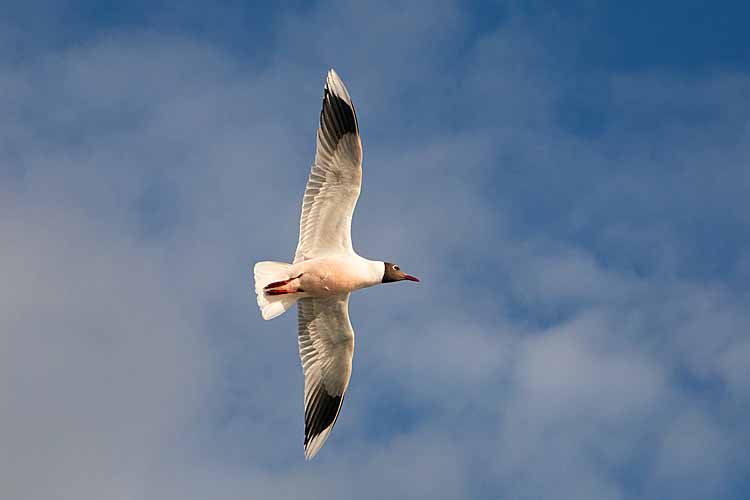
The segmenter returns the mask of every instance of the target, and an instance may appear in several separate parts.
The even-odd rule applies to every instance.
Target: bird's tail
[[[281,285],[293,278],[289,273],[292,265],[287,263],[268,261],[255,263],[254,272],[255,290],[257,297],[257,302],[260,309],[263,319],[268,320],[272,319],[282,314],[298,301],[300,297],[295,293],[286,293],[276,289],[266,290],[269,285]]]

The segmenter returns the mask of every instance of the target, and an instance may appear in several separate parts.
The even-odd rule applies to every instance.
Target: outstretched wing
[[[318,257],[353,253],[351,238],[351,222],[354,209],[360,192],[362,172],[362,148],[355,111],[350,97],[342,81],[332,68],[328,73],[317,135],[317,145],[315,161],[312,167],[303,199],[298,246],[294,258],[294,263]]]
[[[354,345],[354,334],[348,315],[348,305],[349,293],[323,298],[304,298],[298,301],[298,332],[299,350],[305,378],[304,400],[305,404],[305,458],[309,460],[315,456],[325,442],[337,419],[350,378]]]

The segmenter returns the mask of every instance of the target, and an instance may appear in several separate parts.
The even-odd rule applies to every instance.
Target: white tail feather
[[[257,297],[257,302],[264,320],[270,320],[282,314],[298,301],[299,297],[294,294],[269,296],[264,293],[264,287],[273,282],[286,280],[291,277],[289,274],[289,270],[293,265],[281,262],[265,261],[256,263],[254,267],[254,272],[255,290]]]

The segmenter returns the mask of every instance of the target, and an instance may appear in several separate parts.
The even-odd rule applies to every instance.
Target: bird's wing
[[[317,135],[317,146],[315,159],[307,184],[302,205],[299,240],[294,259],[294,263],[318,257],[353,253],[351,238],[351,222],[354,209],[360,192],[362,172],[362,150],[356,115],[351,99],[342,81],[332,68],[328,73]]]
[[[298,334],[299,350],[305,378],[304,398],[305,406],[305,458],[309,460],[315,456],[325,442],[337,419],[350,378],[354,345],[354,334],[348,315],[348,305],[349,293],[323,298],[304,298],[298,301]]]

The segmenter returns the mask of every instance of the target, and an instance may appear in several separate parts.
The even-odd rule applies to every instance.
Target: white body
[[[289,271],[290,277],[302,275],[292,283],[304,291],[299,297],[325,297],[333,295],[347,293],[381,283],[383,277],[384,265],[383,261],[372,261],[354,254],[342,256],[316,258],[293,264]]]
[[[353,252],[347,255],[319,257],[291,264],[267,261],[257,263],[254,270],[256,295],[263,319],[270,320],[282,314],[299,300],[305,298],[324,298],[336,295],[345,294],[381,283],[384,272],[384,262],[368,260]],[[292,290],[302,290],[298,292],[276,296],[267,296],[263,287],[273,282],[290,280],[286,287]]]

